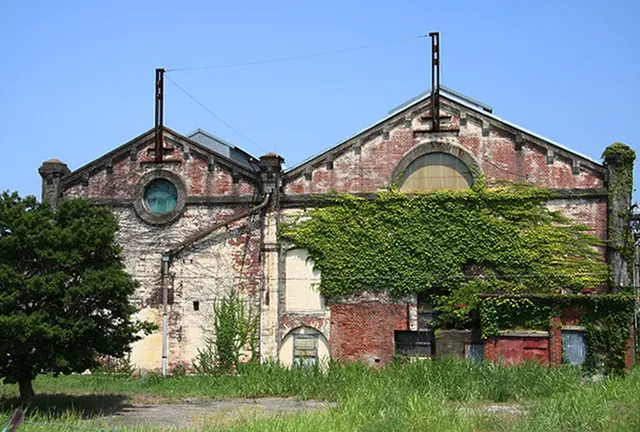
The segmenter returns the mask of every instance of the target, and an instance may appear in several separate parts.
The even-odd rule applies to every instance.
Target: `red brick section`
[[[362,361],[374,365],[382,365],[392,363],[394,352],[394,330],[408,330],[408,305],[401,304],[360,303],[362,304],[337,304],[331,305],[331,352],[333,358],[352,361]]]
[[[563,356],[562,331],[561,329],[563,324],[562,319],[558,317],[554,317],[551,321],[551,325],[549,342],[550,346],[550,364],[553,366],[559,366],[562,364]]]
[[[249,183],[244,177],[240,177],[238,182],[234,184],[232,175],[229,171],[217,165],[213,171],[209,171],[208,162],[194,153],[189,159],[184,160],[182,151],[178,149],[166,160],[173,162],[159,165],[147,162],[154,159],[148,150],[154,146],[138,151],[136,161],[127,156],[114,161],[112,172],[108,173],[105,167],[91,174],[88,185],[77,183],[64,192],[64,196],[73,197],[81,196],[88,198],[129,198],[133,196],[136,185],[140,177],[149,171],[159,167],[173,172],[181,176],[186,184],[189,196],[211,196],[252,195],[258,190],[255,185]]]
[[[460,129],[460,134],[452,139],[454,143],[471,153],[479,163],[482,170],[489,179],[520,181],[529,182],[541,187],[558,188],[598,188],[604,185],[604,176],[584,169],[577,175],[572,174],[572,161],[556,155],[553,164],[546,164],[546,149],[528,144],[521,150],[515,150],[514,137],[494,130],[487,137],[483,136],[480,126],[470,125]],[[417,144],[429,141],[430,137],[414,137],[412,128],[398,126],[391,130],[388,140],[380,136],[364,143],[359,154],[351,147],[334,158],[332,170],[327,169],[326,163],[320,161],[313,169],[312,181],[306,180],[303,174],[288,180],[284,192],[288,194],[313,193],[325,193],[334,189],[341,192],[371,192],[390,183],[393,170],[400,159]],[[451,122],[458,123],[459,119],[454,116]]]
[[[584,169],[577,175],[572,174],[572,161],[556,155],[553,164],[547,164],[546,149],[526,143],[522,150],[516,150],[513,136],[492,129],[489,136],[484,137],[480,126],[471,122],[461,128],[458,136],[451,138],[455,144],[469,152],[477,160],[488,179],[522,181],[549,188],[604,188],[604,175]],[[414,137],[413,130],[419,126],[415,120],[412,128],[406,128],[401,125],[391,129],[389,139],[384,139],[381,135],[363,144],[358,154],[354,146],[334,156],[332,171],[324,161],[312,167],[312,180],[307,180],[302,172],[294,178],[285,178],[284,190],[287,195],[323,193],[333,190],[352,193],[373,192],[390,184],[393,170],[402,157],[419,143],[427,142],[431,137]],[[602,239],[606,238],[607,222],[606,199],[593,199],[586,200],[567,200],[557,204],[558,209],[572,217],[577,222],[593,228],[593,233]],[[459,125],[459,117],[453,116],[452,124]]]

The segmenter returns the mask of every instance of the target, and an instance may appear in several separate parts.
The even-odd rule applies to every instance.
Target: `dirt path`
[[[212,400],[192,400],[187,403],[129,406],[114,414],[103,417],[100,422],[112,427],[122,426],[145,425],[166,428],[184,428],[201,426],[205,424],[209,426],[226,426],[239,421],[248,421],[257,417],[269,417],[277,415],[301,412],[309,413],[323,410],[336,405],[332,403],[312,400],[300,401],[292,398],[263,398],[259,399],[237,399],[216,401]]]

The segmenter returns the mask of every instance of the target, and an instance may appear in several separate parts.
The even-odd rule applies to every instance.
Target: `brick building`
[[[133,301],[141,309],[140,316],[163,327],[163,311],[165,316],[166,339],[161,330],[134,344],[132,360],[138,368],[160,369],[165,346],[168,363],[192,362],[212,321],[213,303],[231,289],[239,291],[260,317],[259,336],[260,357],[290,364],[296,359],[309,362],[332,357],[381,364],[391,361],[396,349],[419,328],[417,295],[394,299],[384,294],[363,293],[342,298],[324,299],[313,287],[320,277],[304,251],[277,241],[278,223],[312,205],[311,195],[337,191],[358,194],[368,194],[395,181],[407,192],[448,188],[468,188],[481,173],[489,179],[525,182],[556,190],[560,196],[547,204],[593,229],[593,233],[605,240],[618,222],[608,220],[608,186],[609,170],[616,170],[614,161],[599,162],[495,116],[490,107],[446,88],[440,91],[439,130],[432,130],[431,95],[427,92],[392,110],[386,117],[321,154],[285,171],[282,157],[268,153],[259,159],[199,129],[186,137],[164,127],[162,163],[155,160],[154,131],[148,131],[73,172],[57,159],[44,162],[39,171],[43,180],[43,198],[55,204],[59,199],[84,197],[111,208],[120,220],[119,242],[123,245],[127,269],[141,284]],[[440,353],[471,357],[483,354],[476,349],[481,343],[473,332],[451,332],[438,345]],[[550,335],[536,334],[533,342],[514,334],[505,351],[518,344],[532,344],[535,358],[549,356]],[[616,284],[628,284],[625,260],[613,249],[607,252]],[[492,354],[498,349],[499,341],[492,341]],[[615,205],[628,206],[629,196]]]

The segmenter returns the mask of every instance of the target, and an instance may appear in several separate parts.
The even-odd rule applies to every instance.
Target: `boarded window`
[[[586,338],[584,332],[580,331],[562,331],[563,355],[563,360],[575,366],[582,364],[586,359]]]
[[[293,354],[294,364],[298,366],[315,366],[317,363],[317,344],[318,338],[314,335],[296,335],[294,338],[294,352]]]
[[[395,331],[395,351],[396,355],[411,357],[429,357],[433,356],[434,342],[433,332],[425,331]]]
[[[400,190],[403,192],[415,192],[445,189],[459,190],[469,188],[473,182],[473,178],[470,170],[464,162],[454,156],[444,153],[430,153],[419,157],[408,166],[404,173],[404,180]]]

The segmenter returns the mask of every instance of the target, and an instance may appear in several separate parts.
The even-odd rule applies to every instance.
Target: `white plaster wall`
[[[213,322],[213,305],[232,288],[243,297],[248,305],[253,305],[254,311],[258,312],[259,291],[262,284],[261,276],[255,267],[259,247],[260,221],[258,216],[231,224],[228,228],[222,228],[181,253],[173,260],[170,271],[173,302],[168,308],[168,365],[179,363],[190,365],[204,343],[204,338],[211,329]],[[161,328],[162,320],[161,259],[163,252],[199,230],[221,220],[227,219],[241,209],[192,205],[186,208],[182,217],[170,225],[158,227],[147,224],[138,218],[132,207],[114,208],[121,227],[117,237],[118,243],[123,246],[123,255],[126,270],[141,284],[131,300],[140,310],[138,318],[156,323],[158,330],[132,345],[131,359],[136,369],[159,370],[161,363]],[[253,239],[248,244],[237,239],[244,236]],[[199,311],[194,311],[193,300],[199,301]]]
[[[324,300],[318,290],[318,286],[320,282],[320,273],[312,268],[314,263],[310,258],[307,251],[303,249],[292,249],[287,251],[285,260],[286,272],[286,285],[285,302],[287,312],[295,312],[320,311],[324,309]]]

